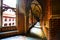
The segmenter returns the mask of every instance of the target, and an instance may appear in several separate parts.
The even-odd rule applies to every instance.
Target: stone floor
[[[14,37],[10,37],[1,39],[2,40],[42,40],[42,39],[30,37],[22,36],[12,36]]]
[[[41,29],[40,22],[38,22],[33,26],[35,27],[31,28],[30,33],[32,33],[38,36],[43,38],[44,37],[45,37],[43,30]]]

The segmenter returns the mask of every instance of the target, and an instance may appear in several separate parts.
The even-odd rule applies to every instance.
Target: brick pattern
[[[17,30],[18,29],[14,26],[15,27],[6,27],[0,28],[0,32],[4,32],[9,31]]]
[[[49,32],[50,36],[50,40],[60,40],[59,36],[60,38],[60,19],[51,19],[50,22],[50,34]]]

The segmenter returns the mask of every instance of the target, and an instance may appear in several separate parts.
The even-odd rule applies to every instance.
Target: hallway
[[[8,0],[10,1],[6,0],[0,0],[0,40],[60,40],[60,0]]]

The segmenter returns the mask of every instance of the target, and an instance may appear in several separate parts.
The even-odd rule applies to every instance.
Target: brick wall
[[[60,35],[60,19],[51,19],[50,22],[50,40],[60,40],[60,37],[59,39]]]

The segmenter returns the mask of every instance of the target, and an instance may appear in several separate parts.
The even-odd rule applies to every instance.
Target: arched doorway
[[[28,15],[29,22],[28,20],[29,24],[29,26],[28,30],[29,28],[28,32],[30,32],[40,36],[40,37],[44,37],[45,36],[42,29],[41,30],[40,21],[42,14],[41,16],[42,12],[42,8],[40,4],[37,0],[33,0],[30,4],[30,8],[28,12],[27,12],[29,16]]]

